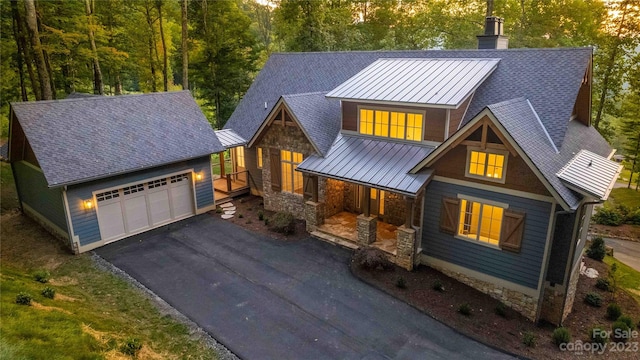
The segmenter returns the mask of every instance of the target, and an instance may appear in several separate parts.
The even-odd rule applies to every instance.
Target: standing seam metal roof
[[[216,130],[215,133],[217,137],[221,143],[224,148],[227,149],[239,146],[246,145],[247,141],[231,129],[224,129],[222,130]]]
[[[298,167],[299,171],[312,173],[337,179],[344,180],[414,196],[418,193],[430,178],[433,170],[426,170],[413,175],[408,172],[430,153],[434,147],[395,142],[357,136],[339,135],[328,154],[324,157],[313,155],[305,159]]]
[[[85,97],[73,99],[11,103],[11,107],[33,150],[49,186],[54,187],[88,181],[205,156],[224,150],[205,116],[188,91],[134,95]]]
[[[610,191],[620,172],[622,165],[587,150],[581,150],[577,155],[558,172],[557,176],[564,182],[600,200],[606,200]]]
[[[498,65],[500,59],[412,59],[379,59],[328,93],[327,96],[335,98],[431,105],[440,105],[452,107],[456,107],[492,73]]]

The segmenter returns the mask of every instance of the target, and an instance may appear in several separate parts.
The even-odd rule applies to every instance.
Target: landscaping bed
[[[506,309],[504,317],[495,313],[500,302],[487,295],[426,266],[420,266],[411,273],[394,265],[390,270],[364,270],[352,262],[351,267],[353,274],[368,283],[408,303],[438,320],[470,337],[489,345],[523,357],[539,359],[565,359],[569,357],[637,359],[639,352],[613,353],[607,351],[604,355],[563,352],[552,341],[552,334],[555,327],[549,324],[536,325],[511,309]],[[572,312],[565,321],[564,326],[570,330],[572,341],[581,340],[589,343],[589,332],[593,326],[600,325],[609,331],[613,322],[606,319],[606,310],[612,295],[595,287],[596,279],[591,279],[581,275]],[[640,320],[640,305],[625,291],[617,291],[617,302],[626,314],[631,315],[636,323]],[[586,304],[584,298],[588,292],[597,292],[602,296],[603,302],[601,307],[595,308]],[[585,258],[586,267],[593,267],[605,278],[608,273],[608,264]],[[468,304],[472,315],[466,316],[459,312],[464,304]],[[534,338],[535,346],[526,346],[523,342],[526,336]],[[443,291],[434,290],[434,284],[442,284]],[[398,287],[399,283],[404,283],[405,288]]]

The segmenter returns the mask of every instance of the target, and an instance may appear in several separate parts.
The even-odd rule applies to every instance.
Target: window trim
[[[357,125],[356,133],[362,136],[372,137],[381,139],[399,141],[413,143],[421,143],[425,142],[426,126],[426,110],[411,110],[404,108],[396,108],[373,105],[358,104],[357,107],[356,121]],[[391,114],[389,114],[388,136],[381,136],[375,135],[375,111],[385,111],[390,112],[405,113],[405,135],[403,139],[399,138],[391,137]],[[406,130],[407,114],[418,114],[422,115],[421,137],[419,141],[415,140],[410,140],[406,138]],[[371,110],[374,112],[373,131],[373,135],[365,134],[360,132],[360,115],[362,109],[367,110]]]
[[[458,218],[454,235],[454,238],[476,244],[481,245],[493,249],[502,251],[501,243],[502,229],[504,221],[504,213],[509,209],[509,204],[504,203],[495,201],[462,194],[457,194],[457,199],[480,203],[482,208],[482,205],[488,205],[502,208],[503,212],[501,220],[501,225],[499,233],[498,244],[493,244],[461,235],[459,233],[460,219]],[[480,221],[478,225],[479,229],[481,226],[482,214],[482,209],[479,216]],[[461,201],[458,206],[458,212],[461,212],[462,202]]]
[[[469,178],[482,180],[496,183],[505,184],[506,182],[506,176],[508,164],[509,152],[495,149],[482,149],[478,147],[467,146],[467,151],[465,167],[465,177]],[[481,152],[488,154],[500,155],[504,156],[504,162],[502,168],[503,169],[502,176],[500,179],[484,176],[469,173],[471,155],[472,151]],[[485,174],[487,165],[485,163]]]

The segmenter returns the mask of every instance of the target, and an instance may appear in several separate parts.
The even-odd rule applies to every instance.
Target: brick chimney
[[[508,49],[508,37],[503,35],[503,25],[504,19],[499,17],[491,16],[485,17],[485,30],[484,35],[477,35],[478,41],[478,49]]]

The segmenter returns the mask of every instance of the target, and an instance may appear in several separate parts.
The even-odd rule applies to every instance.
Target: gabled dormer
[[[379,59],[328,93],[326,97],[341,99],[342,117],[342,133],[376,137],[389,140],[436,145],[447,139],[458,127],[463,118],[475,91],[491,74],[497,67],[500,59],[438,59],[403,58],[399,59]]]

